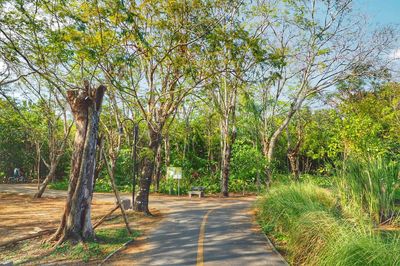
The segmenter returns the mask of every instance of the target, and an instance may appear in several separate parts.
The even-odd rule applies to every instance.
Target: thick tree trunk
[[[67,199],[63,215],[58,229],[51,239],[56,240],[60,243],[66,240],[79,241],[84,241],[94,237],[94,233],[91,220],[91,203],[93,191],[93,181],[96,162],[95,162],[98,131],[102,100],[105,92],[105,86],[100,86],[96,89],[91,90],[87,81],[85,83],[85,88],[77,90],[71,90],[67,92],[67,98],[72,110],[76,125],[76,132],[72,157]]]
[[[272,177],[272,169],[273,157],[276,145],[284,129],[287,127],[293,116],[296,112],[298,110],[294,107],[292,107],[287,115],[285,119],[269,139],[264,139],[263,153],[267,162],[267,165],[265,171],[265,180],[267,187],[269,187]],[[300,105],[301,107],[301,103],[303,100],[300,101]]]
[[[135,201],[135,210],[146,214],[151,215],[148,207],[149,199],[149,194],[150,190],[151,180],[155,166],[155,158],[158,148],[161,143],[161,133],[154,131],[151,125],[148,126],[149,135],[149,139],[150,139],[148,147],[145,151],[141,153],[142,161],[142,171],[139,182],[139,191]]]
[[[265,175],[264,181],[267,187],[268,188],[270,184],[272,178],[271,167],[268,165],[266,165],[264,171],[264,177]],[[267,136],[263,136],[262,143],[262,151],[265,158],[268,158],[269,142],[269,140]]]
[[[290,112],[286,118],[275,132],[274,132],[269,141],[268,149],[267,154],[267,160],[270,164],[273,160],[273,152],[274,154],[276,144],[283,131],[288,125],[295,112],[293,111],[291,112]]]
[[[287,131],[288,144],[287,155],[289,161],[290,167],[290,169],[293,177],[295,181],[299,181],[300,174],[299,155],[300,150],[302,142],[302,131],[301,126],[298,125],[297,134],[297,138],[298,138],[295,146],[291,148],[290,133],[290,132],[287,127]]]
[[[270,139],[269,141],[269,145],[267,154],[267,158],[268,162],[272,162],[273,158],[273,153],[275,149],[276,144],[283,131],[288,125],[294,115],[301,108],[302,104],[305,99],[305,95],[302,94],[297,96],[299,97],[293,102],[289,111],[286,117],[281,124],[273,134]]]

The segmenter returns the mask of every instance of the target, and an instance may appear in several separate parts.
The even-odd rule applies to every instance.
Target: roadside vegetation
[[[274,243],[285,256],[292,265],[400,265],[400,255],[398,251],[400,247],[400,206],[396,206],[400,181],[399,174],[399,163],[377,161],[360,163],[350,162],[345,163],[341,172],[335,179],[333,185],[328,188],[323,188],[310,182],[295,182],[275,186],[257,202],[257,218],[264,232],[273,239]]]

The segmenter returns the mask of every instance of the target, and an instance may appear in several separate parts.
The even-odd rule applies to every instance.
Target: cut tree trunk
[[[94,237],[94,232],[91,220],[91,203],[93,192],[93,181],[96,162],[96,151],[101,107],[102,101],[106,87],[102,85],[95,89],[90,88],[88,82],[85,82],[84,88],[67,91],[67,99],[70,105],[75,120],[76,128],[69,181],[68,193],[65,207],[60,224],[56,232],[50,240],[58,240],[57,244],[69,240],[74,242],[79,241],[84,241]]]

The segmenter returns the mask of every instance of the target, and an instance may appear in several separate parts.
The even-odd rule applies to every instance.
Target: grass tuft
[[[383,234],[371,227],[371,223],[360,222],[356,213],[353,217],[336,199],[330,191],[311,184],[290,184],[276,187],[258,201],[257,205],[258,209],[257,218],[265,233],[273,239],[278,246],[278,250],[284,250],[290,263],[294,265],[400,265],[400,243],[399,238],[392,234]]]

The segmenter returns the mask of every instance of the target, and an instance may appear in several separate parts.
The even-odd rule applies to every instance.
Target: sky
[[[400,33],[400,0],[354,0],[354,11],[359,12],[366,15],[370,23],[369,27],[373,30],[377,27],[381,26],[390,25],[394,26],[398,34]],[[396,46],[392,52],[391,57],[395,59],[400,59],[400,40],[398,40],[395,45]]]
[[[358,10],[362,13],[366,14],[370,20],[372,24],[378,25],[393,24],[398,24],[400,27],[400,0],[354,0],[355,4],[354,6],[355,10]]]

